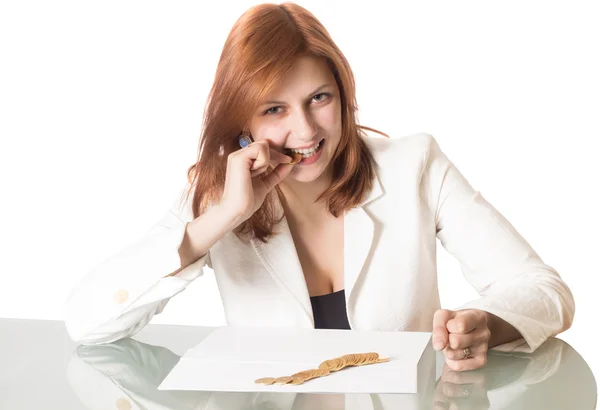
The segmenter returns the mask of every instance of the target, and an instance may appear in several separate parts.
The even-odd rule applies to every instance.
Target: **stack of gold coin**
[[[255,380],[255,383],[267,385],[278,384],[283,384],[298,385],[315,378],[327,376],[332,372],[338,371],[347,367],[358,366],[380,363],[389,361],[390,357],[380,357],[378,353],[374,352],[366,353],[349,354],[324,361],[319,365],[317,369],[313,369],[305,370],[288,376],[276,377],[266,377]]]

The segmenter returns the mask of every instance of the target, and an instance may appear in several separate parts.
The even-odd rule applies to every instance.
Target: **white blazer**
[[[440,306],[437,281],[436,256],[436,239],[459,261],[466,280],[481,294],[479,298],[454,309],[474,308],[488,311],[513,325],[523,335],[522,339],[496,347],[495,350],[532,352],[549,337],[557,334],[571,327],[575,308],[572,293],[554,269],[546,265],[509,222],[474,189],[441,150],[435,139],[429,134],[416,134],[400,138],[364,137],[378,165],[374,187],[361,204],[344,215],[344,281],[348,319],[352,329],[388,331],[432,331],[433,314]],[[304,276],[290,231],[285,219],[277,227],[278,234],[265,244],[255,239],[245,244],[232,233],[226,235],[211,248],[208,254],[171,277],[164,277],[180,268],[179,248],[187,225],[193,218],[190,203],[178,200],[159,222],[140,240],[107,259],[86,274],[69,296],[65,317],[66,328],[74,341],[84,344],[107,343],[136,334],[176,295],[202,274],[204,265],[214,270],[228,325],[314,328],[311,304]]]

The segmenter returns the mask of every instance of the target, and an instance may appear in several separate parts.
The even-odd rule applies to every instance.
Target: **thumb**
[[[273,171],[266,176],[262,179],[263,183],[267,186],[267,190],[270,191],[286,177],[290,172],[294,165],[287,163],[281,163],[274,168]]]
[[[439,351],[445,348],[448,343],[449,339],[448,331],[446,325],[448,321],[454,317],[455,313],[452,311],[444,309],[439,309],[434,313],[433,324],[433,328],[432,341],[434,349]]]

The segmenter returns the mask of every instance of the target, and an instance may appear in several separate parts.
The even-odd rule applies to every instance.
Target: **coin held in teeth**
[[[298,163],[302,160],[302,154],[294,152],[290,152],[289,155],[290,156],[293,158],[290,164],[294,165]]]

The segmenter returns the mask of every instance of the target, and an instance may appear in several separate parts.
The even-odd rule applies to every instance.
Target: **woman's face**
[[[311,56],[301,56],[297,60],[292,69],[279,86],[263,101],[259,105],[251,120],[248,128],[255,141],[268,140],[272,148],[281,151],[288,148],[303,154],[303,160],[294,167],[287,178],[292,178],[299,182],[311,182],[320,177],[327,168],[340,141],[342,128],[341,113],[341,103],[338,88],[334,77],[325,61]]]

